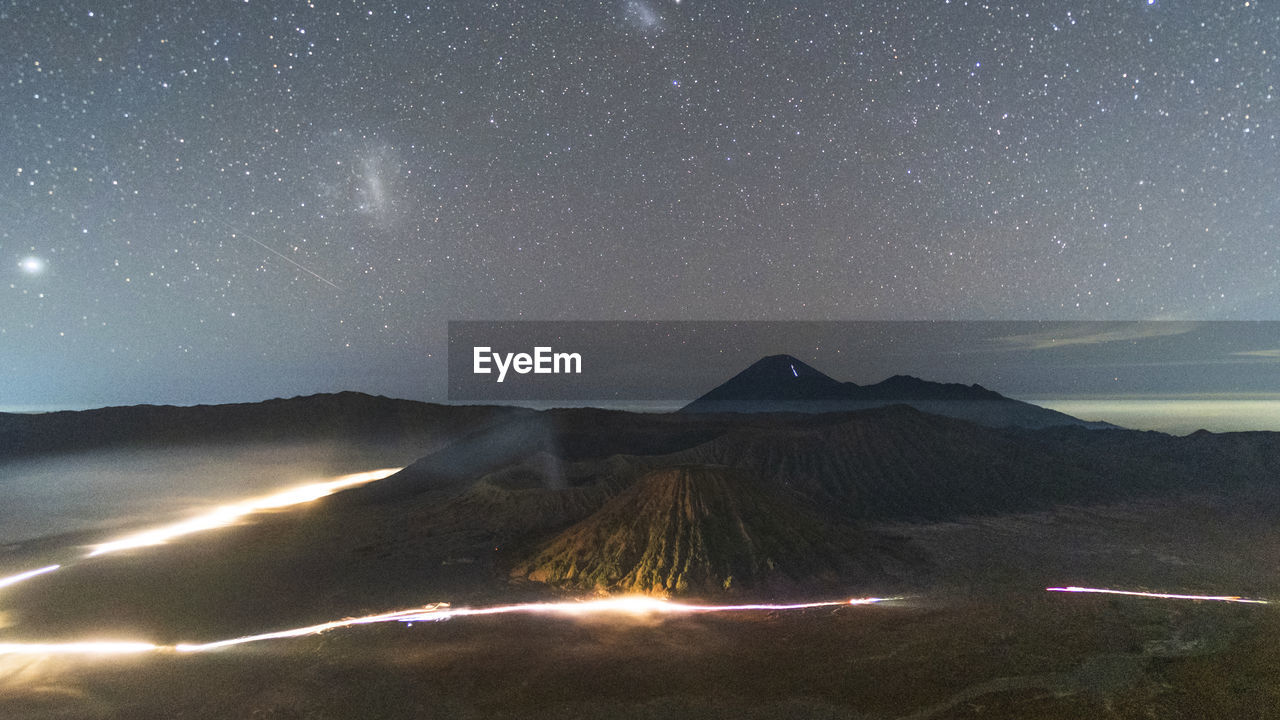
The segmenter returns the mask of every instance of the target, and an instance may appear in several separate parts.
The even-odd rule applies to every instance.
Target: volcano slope
[[[828,525],[794,494],[760,482],[741,469],[709,465],[677,465],[650,470],[596,512],[556,536],[515,567],[512,573],[559,587],[605,592],[714,593],[741,584],[753,587],[787,585],[845,574],[868,556],[853,534]]]

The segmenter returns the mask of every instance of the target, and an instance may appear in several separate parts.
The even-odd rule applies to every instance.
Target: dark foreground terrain
[[[413,718],[558,717],[603,718],[739,717],[897,718],[1280,717],[1280,612],[1273,606],[1044,593],[1045,585],[1078,584],[1280,598],[1280,584],[1271,572],[1280,544],[1272,531],[1280,512],[1266,496],[1198,497],[1194,503],[1133,503],[934,524],[894,524],[889,530],[914,537],[936,562],[900,600],[878,605],[787,612],[665,618],[611,615],[575,620],[526,616],[454,619],[446,622],[368,626],[193,655],[168,654],[118,658],[0,657],[0,716],[18,718]],[[226,578],[269,562],[308,525],[306,518],[281,516],[216,539],[184,542],[111,564],[48,578],[5,597],[12,635],[141,637],[161,641],[205,639],[292,626],[364,612],[461,597],[480,606],[527,595],[487,596],[436,557],[419,588],[399,590],[418,598],[339,597],[317,600],[327,582],[404,569],[390,560],[330,571],[326,579],[303,567],[264,586],[261,574],[241,587],[228,586]],[[850,596],[881,589],[849,587]]]
[[[340,404],[361,407],[362,429],[295,399],[309,417],[306,440],[378,438],[390,427],[424,448],[421,458],[396,475],[298,508],[253,516],[242,524],[99,558],[83,556],[100,531],[42,538],[0,547],[0,577],[58,561],[66,568],[0,590],[0,643],[106,640],[201,643],[442,602],[462,607],[640,593],[715,604],[886,597],[881,604],[709,615],[604,614],[587,618],[511,615],[361,626],[186,655],[171,651],[108,657],[0,653],[0,718],[909,718],[1280,717],[1280,606],[1044,592],[1047,586],[1082,586],[1280,600],[1280,499],[1274,491],[1280,444],[1270,433],[1176,436],[1111,429],[992,427],[900,406],[826,414],[633,414],[592,410],[534,412],[412,407],[393,401],[345,396]],[[182,446],[272,432],[292,441],[288,419],[274,403],[265,417],[252,406],[190,414],[194,429],[168,431]],[[99,447],[149,445],[147,428],[168,427],[173,410],[124,410],[136,428],[82,435],[80,415],[56,417],[61,431]],[[43,447],[24,424],[23,461]]]

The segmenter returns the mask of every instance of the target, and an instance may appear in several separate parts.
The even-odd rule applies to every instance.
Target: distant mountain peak
[[[1106,424],[1091,424],[1061,413],[1009,398],[976,384],[939,383],[904,374],[896,374],[879,383],[863,386],[848,382],[840,382],[789,354],[776,354],[762,358],[683,408],[682,412],[721,412],[748,413],[771,412],[844,412],[894,404],[907,404],[925,412],[964,419],[995,427],[1043,427],[1059,425],[1081,425],[1103,428]]]
[[[952,401],[981,401],[1018,402],[977,384],[941,383],[925,380],[911,375],[897,374],[877,384],[863,387],[869,399]]]
[[[752,401],[785,402],[796,400],[809,401],[825,399],[842,392],[843,384],[791,355],[779,354],[761,358],[698,400],[715,403],[724,402],[736,403],[744,399]]]
[[[834,382],[830,377],[799,359],[793,356],[785,354],[778,354],[764,357],[754,363],[736,377],[768,378],[782,380],[808,378],[819,378]]]

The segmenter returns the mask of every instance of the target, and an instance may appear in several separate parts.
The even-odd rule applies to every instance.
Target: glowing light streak
[[[441,610],[419,616],[410,616],[401,620],[408,622],[443,619],[458,617],[517,613],[536,614],[557,614],[577,617],[603,613],[658,614],[690,614],[724,612],[767,611],[786,611],[825,607],[872,604],[885,601],[892,598],[861,598],[846,600],[788,604],[691,605],[648,596],[630,596],[575,602],[555,602],[531,603],[480,608],[462,608]]]
[[[143,642],[110,641],[84,641],[82,642],[52,643],[0,643],[0,655],[108,655],[137,654],[161,650],[166,648],[152,644]]]
[[[1227,602],[1266,605],[1271,603],[1266,600],[1245,598],[1238,596],[1211,596],[1146,592],[1069,586],[1067,587],[1055,587],[1045,588],[1049,592],[1080,593],[1106,594],[1167,599]]]
[[[855,598],[849,600],[783,604],[696,605],[679,603],[648,597],[620,597],[579,602],[550,602],[507,605],[482,608],[451,608],[448,603],[440,603],[414,608],[205,643],[184,643],[172,646],[158,645],[146,642],[94,641],[55,643],[0,643],[0,654],[43,655],[101,655],[158,652],[198,653],[251,643],[316,635],[337,629],[363,625],[394,622],[409,624],[417,622],[437,622],[459,617],[482,616],[519,613],[532,614],[547,614],[575,617],[606,613],[649,614],[694,614],[724,612],[770,611],[789,611],[816,608],[867,605],[888,601],[896,598]]]
[[[430,620],[443,620],[448,618],[443,615],[430,616],[434,613],[439,612],[438,608],[446,608],[447,604],[442,603],[423,607],[335,621],[304,627],[258,634],[201,644],[186,643],[177,645],[174,649],[180,652],[202,652],[231,646],[268,640],[294,638],[319,634],[336,629],[362,625],[400,621],[415,622],[425,617]]]
[[[528,603],[477,608],[453,608],[447,603],[436,603],[420,607],[205,643],[184,643],[172,646],[130,641],[0,642],[0,655],[113,655],[164,652],[192,653],[209,651],[249,643],[314,635],[345,627],[392,622],[410,623],[445,621],[453,618],[523,613],[578,617],[607,613],[626,613],[635,615],[765,611],[789,611],[815,608],[866,605],[897,599],[868,597],[844,600],[787,604],[765,603],[726,605],[702,605],[682,603],[646,596],[628,596],[584,601]],[[397,472],[401,468],[389,468],[344,476],[325,482],[309,484],[219,508],[195,518],[142,532],[95,546],[88,558],[128,549],[158,545],[180,536],[233,524],[246,515],[310,502],[346,488],[379,480]],[[62,565],[52,565],[0,579],[0,589],[60,569]]]
[[[548,614],[578,617],[604,613],[652,614],[689,614],[723,612],[768,611],[786,611],[825,607],[874,604],[895,598],[857,598],[849,600],[786,604],[693,605],[640,596],[612,598],[578,602],[551,602],[504,605],[485,608],[452,608],[446,603],[330,622],[306,627],[265,633],[201,644],[181,644],[174,647],[178,652],[200,652],[267,640],[293,638],[323,633],[331,630],[359,625],[392,622],[410,623],[419,622],[437,622],[459,617],[486,616],[506,614]]]
[[[55,571],[61,568],[61,565],[52,565],[14,575],[0,579],[0,588],[11,586],[32,578]]]
[[[238,503],[217,508],[203,515],[173,524],[141,532],[95,546],[87,557],[94,557],[129,549],[159,545],[181,536],[235,524],[248,515],[310,502],[344,489],[378,480],[397,472],[402,468],[390,468],[342,476],[333,480],[291,488],[268,496],[246,500]]]

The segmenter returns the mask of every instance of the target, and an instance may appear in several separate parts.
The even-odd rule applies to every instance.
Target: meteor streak
[[[0,588],[11,586],[31,578],[58,570],[62,566],[56,564],[52,565],[14,575],[0,579]]]
[[[1249,599],[1238,596],[1208,596],[1162,593],[1154,593],[1146,592],[1069,586],[1067,587],[1055,587],[1045,588],[1049,592],[1094,593],[1168,599],[1210,601],[1255,604],[1270,604],[1268,600],[1254,599]]]
[[[173,524],[141,532],[95,546],[87,557],[93,557],[129,549],[163,544],[174,538],[193,533],[232,525],[247,515],[309,502],[329,495],[340,490],[378,480],[397,472],[402,468],[390,468],[342,476],[330,481],[305,485],[282,491],[272,495],[247,500],[231,505],[223,506],[203,515]]]
[[[337,290],[342,290],[336,284],[296,261],[253,237],[253,236],[246,232],[239,231],[229,223],[219,218],[213,218],[231,230],[233,239],[238,234],[243,236],[264,249],[312,276],[321,282]]]

